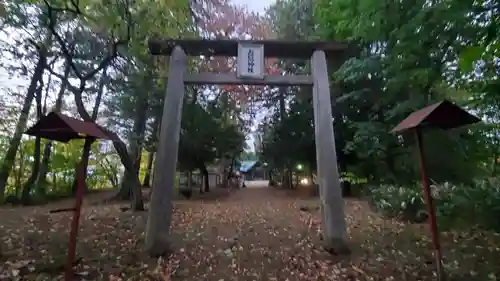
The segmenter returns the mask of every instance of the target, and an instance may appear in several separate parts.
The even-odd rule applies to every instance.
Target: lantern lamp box
[[[243,79],[264,79],[264,46],[261,44],[239,43],[238,46],[237,69],[237,77]]]

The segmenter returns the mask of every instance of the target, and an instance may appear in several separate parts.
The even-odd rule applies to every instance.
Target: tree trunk
[[[222,188],[226,188],[228,187],[229,173],[228,164],[227,166],[228,159],[225,158],[221,160],[222,172],[222,181],[221,186]]]
[[[231,161],[229,167],[227,174],[226,176],[225,174],[225,181],[226,179],[225,186],[223,187],[227,188],[231,186],[229,186],[232,182],[232,181],[234,170],[234,165],[235,157],[232,157],[230,161]]]
[[[125,171],[124,171],[121,179],[121,183],[119,184],[120,188],[116,195],[114,197],[113,195],[113,200],[126,201],[131,200],[132,197],[130,185],[128,183],[134,179],[130,179],[129,175],[130,174]],[[132,161],[132,165],[134,165],[133,163]]]
[[[37,136],[35,140],[34,157],[32,171],[32,173],[23,187],[22,195],[21,200],[23,204],[29,204],[31,200],[31,191],[35,184],[37,177],[39,173],[40,166],[41,146],[41,138]],[[40,85],[36,93],[36,104],[37,120],[41,120],[39,119],[42,118],[42,92],[44,86]]]
[[[38,82],[42,79],[47,57],[46,46],[47,44],[40,47],[39,54],[39,58],[32,77],[23,105],[14,134],[10,142],[9,147],[0,168],[0,203],[3,202],[4,194],[9,175],[12,170],[18,149],[21,142],[22,135],[26,128],[27,122],[28,121],[30,108],[36,93]]]
[[[142,158],[142,146],[139,146],[139,147],[136,153],[135,161],[136,167],[135,173],[138,177],[139,176],[141,164]]]
[[[268,174],[269,186],[271,187],[275,187],[276,183],[275,185],[274,170],[272,167],[270,170],[269,168]]]
[[[292,171],[290,167],[291,165],[287,164],[289,165],[285,165],[286,168],[284,170],[282,174],[282,187],[284,188],[291,189],[293,188],[293,184]]]
[[[129,150],[129,156],[133,161],[134,169],[133,173],[129,173],[126,169],[123,173],[120,185],[120,189],[116,195],[114,199],[121,200],[130,200],[134,199],[134,190],[130,187],[134,186],[134,177],[138,178],[139,173],[140,169],[141,157],[141,150],[140,146],[139,148],[132,147]],[[133,140],[131,138],[131,146]],[[141,192],[142,194],[142,189]]]
[[[53,188],[57,190],[58,186],[57,181],[57,177],[56,173],[52,173],[52,180],[51,182],[53,186]]]
[[[104,158],[103,159],[102,161],[107,165],[103,165],[103,163],[101,163],[101,168],[106,171],[106,176],[111,184],[112,188],[116,189],[117,187],[118,189],[119,182],[116,173],[112,170],[112,166],[108,159]],[[111,168],[106,167],[108,166],[111,167]]]
[[[148,154],[148,159],[146,171],[145,176],[143,182],[143,186],[149,188],[151,185],[151,176],[153,164],[154,156],[154,152],[152,151],[151,150]]]
[[[102,75],[99,82],[98,90],[93,109],[91,119],[92,123],[97,119],[99,108],[102,100],[102,96],[104,92],[104,87],[108,80],[107,69],[108,68],[104,68]],[[86,139],[84,144],[81,161],[83,162],[84,174],[86,177],[88,170],[87,171],[92,143],[93,141]],[[73,183],[72,190],[73,194],[76,194],[77,182],[79,165],[75,169],[75,177]],[[78,92],[73,94],[81,96],[85,88],[85,83],[81,82],[81,86],[78,90]],[[87,191],[88,187],[85,183],[85,188]]]
[[[74,87],[71,87],[74,95],[74,101],[80,116],[84,121],[92,122],[96,121],[87,111],[84,104],[82,94],[85,88],[86,81],[92,77],[96,73],[100,70],[107,68],[116,56],[116,52],[111,55],[106,57],[99,65],[96,69],[84,76],[80,81],[80,85],[79,89],[74,90]],[[133,160],[129,157],[126,145],[120,138],[117,134],[101,126],[101,128],[109,137],[113,141],[113,145],[120,159],[126,170],[130,171],[132,175],[134,170]],[[140,187],[140,183],[138,177],[135,177],[134,184]],[[67,60],[73,59],[70,57],[66,57]],[[141,199],[142,202],[142,196]]]
[[[133,199],[133,204],[132,206],[134,211],[141,211],[145,210],[144,208],[142,190],[142,186],[138,180],[135,184],[133,180],[129,181],[134,185],[133,192],[132,191]],[[135,174],[130,178],[133,178],[138,179],[140,167],[141,160],[142,150],[140,146],[137,147],[135,162],[134,164],[135,166]]]
[[[192,190],[192,171],[188,171],[186,174],[187,182],[187,188],[188,190]]]
[[[50,159],[52,146],[52,141],[48,141],[45,145],[42,158],[39,175],[36,180],[36,187],[39,193],[43,195],[46,193],[47,174],[49,170]],[[53,112],[60,112],[62,107],[64,94],[67,88],[68,84],[68,79],[70,72],[70,66],[67,62],[66,64],[63,77],[61,80],[61,85],[57,97],[56,103]]]
[[[124,173],[122,184],[120,190],[117,195],[121,200],[125,198],[122,196],[128,195],[133,197],[133,210],[142,210],[144,209],[143,205],[141,184],[136,184],[136,180],[138,183],[138,171],[140,168],[141,150],[144,139],[144,136],[146,127],[148,103],[147,97],[142,97],[145,95],[141,95],[136,102],[134,124],[132,133],[130,137],[130,147],[129,156],[133,161],[132,165],[134,166],[132,173],[126,169]]]
[[[22,193],[22,176],[24,173],[24,166],[25,168],[24,161],[25,159],[24,150],[22,146],[19,150],[19,161],[18,168],[19,166],[17,173],[14,171],[15,182],[14,181],[15,190],[15,194],[17,198],[20,194],[20,190]]]
[[[287,168],[287,177],[289,184],[289,189],[293,189],[295,186],[294,187],[293,176],[293,165],[291,164],[289,164]]]
[[[118,198],[124,200],[132,200],[132,210],[137,211],[143,211],[144,209],[142,190],[140,182],[138,180],[138,176],[140,168],[141,158],[141,151],[140,147],[135,151],[131,151],[131,153],[136,153],[135,157],[133,157],[134,173],[125,172],[123,176],[122,186],[119,191],[115,198]]]
[[[161,110],[154,115],[155,117],[155,121],[153,126],[153,130],[151,134],[151,145],[149,153],[148,160],[147,168],[144,183],[148,185],[143,185],[146,187],[150,187],[152,186],[153,176],[153,169],[154,161],[156,154],[156,146],[159,138],[159,134],[161,119]]]
[[[205,164],[203,163],[200,168],[200,173],[202,176],[202,184],[203,190],[204,192],[208,192],[210,191],[209,180],[209,175],[208,170]]]
[[[84,179],[88,178],[87,177],[87,173],[89,160],[90,156],[91,148],[93,141],[92,139],[88,138],[86,138],[84,144],[81,157],[81,165],[83,165],[84,175]],[[73,185],[73,192],[75,192],[78,185],[78,176],[76,173],[74,178]],[[88,191],[88,187],[85,180],[84,182],[84,189]],[[78,170],[79,166],[78,164],[75,170]]]

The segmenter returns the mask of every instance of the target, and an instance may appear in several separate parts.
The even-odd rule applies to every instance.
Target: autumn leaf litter
[[[250,188],[235,191],[228,197],[217,200],[176,201],[173,219],[174,228],[173,239],[176,250],[170,257],[160,260],[149,258],[142,250],[146,213],[135,213],[123,212],[120,204],[89,204],[85,206],[77,250],[79,261],[75,268],[80,280],[207,280],[211,281],[252,280],[435,280],[431,245],[425,225],[411,225],[396,221],[384,219],[370,211],[368,205],[358,200],[346,200],[346,209],[352,253],[349,257],[330,256],[321,249],[321,226],[317,200],[298,198],[282,191],[269,188]],[[62,280],[70,213],[49,214],[48,210],[56,207],[50,205],[42,207],[0,209],[1,257],[0,280]],[[500,275],[500,236],[480,231],[443,233],[443,245],[447,272],[464,280],[495,280],[490,278]]]

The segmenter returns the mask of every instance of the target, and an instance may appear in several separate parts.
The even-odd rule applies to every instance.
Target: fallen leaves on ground
[[[177,250],[169,258],[157,260],[148,257],[142,252],[143,234],[147,214],[123,212],[120,204],[109,205],[87,204],[84,209],[77,250],[79,261],[75,268],[81,280],[194,280],[223,281],[268,280],[272,281],[321,280],[435,280],[431,242],[425,225],[411,225],[396,221],[384,219],[370,211],[368,205],[359,200],[346,200],[346,210],[352,255],[348,257],[330,256],[321,249],[321,224],[317,200],[292,197],[289,193],[270,188],[249,188],[235,191],[219,200],[214,199],[176,202],[173,220],[173,236]],[[48,214],[48,210],[55,207],[50,205],[41,207],[7,208],[0,209],[0,230],[2,246],[0,260],[0,280],[62,280],[71,213]],[[442,234],[442,238],[446,272],[457,280],[492,280],[500,274],[500,238],[498,234],[475,230],[465,232],[448,232]]]

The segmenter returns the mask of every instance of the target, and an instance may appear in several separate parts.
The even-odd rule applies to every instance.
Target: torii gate
[[[181,124],[181,118],[185,84],[233,84],[284,86],[313,86],[313,102],[318,175],[325,245],[327,250],[339,253],[348,251],[346,244],[347,236],[343,204],[331,204],[335,202],[342,202],[342,195],[336,154],[326,54],[339,60],[334,64],[340,65],[348,55],[350,48],[347,44],[329,41],[325,42],[305,42],[295,41],[287,42],[274,40],[256,41],[216,40],[198,40],[190,39],[184,40],[165,39],[149,41],[149,49],[152,55],[170,56],[168,81],[154,172],[153,188],[150,205],[150,209],[165,210],[165,216],[156,216],[149,211],[146,242],[146,248],[152,253],[165,254],[169,249],[168,234],[170,229],[173,191],[176,171]],[[187,56],[215,56],[238,57],[237,73],[187,73]],[[283,76],[279,75],[264,75],[264,57],[310,59],[312,67],[312,75]]]

